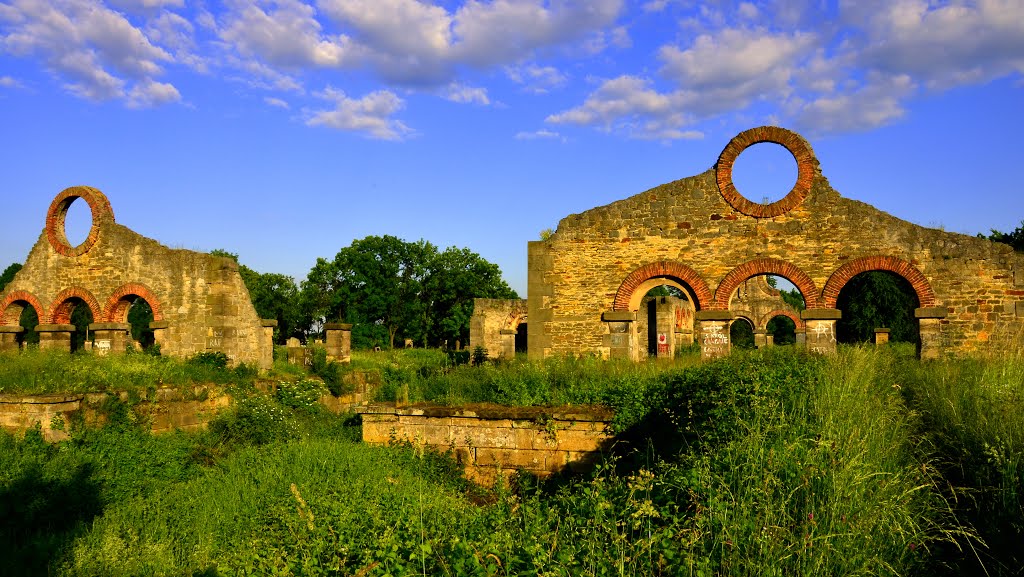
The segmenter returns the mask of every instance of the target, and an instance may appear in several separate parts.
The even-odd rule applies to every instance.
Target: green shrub
[[[305,379],[297,381],[277,383],[276,398],[284,407],[307,411],[314,411],[322,408],[320,401],[321,397],[329,392],[322,381],[314,379]]]
[[[199,366],[215,369],[225,369],[230,361],[229,357],[224,352],[218,351],[201,351],[193,355],[187,359],[188,363]]]

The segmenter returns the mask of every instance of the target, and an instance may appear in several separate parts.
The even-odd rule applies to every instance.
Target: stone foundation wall
[[[481,345],[486,350],[489,358],[507,358],[515,356],[515,337],[520,325],[527,322],[527,299],[489,299],[475,298],[473,314],[470,320],[470,335],[469,350]]]
[[[372,444],[387,444],[404,441],[442,451],[453,450],[457,459],[465,468],[467,478],[483,484],[492,484],[500,476],[523,470],[542,476],[562,471],[587,467],[610,445],[612,437],[608,427],[612,414],[606,410],[595,408],[552,408],[481,406],[448,407],[444,406],[421,406],[397,407],[393,404],[379,404],[359,409],[363,419],[363,441]]]

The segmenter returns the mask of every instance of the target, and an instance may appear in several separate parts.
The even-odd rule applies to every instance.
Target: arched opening
[[[515,337],[515,353],[526,353],[528,350],[527,346],[528,344],[528,323],[523,322],[518,325]]]
[[[66,307],[70,311],[69,315],[70,323],[76,328],[71,336],[71,352],[75,352],[83,349],[87,340],[91,340],[91,336],[89,333],[89,325],[94,322],[94,316],[88,305],[83,299],[76,297],[72,297],[63,303],[62,308]]]
[[[769,274],[756,274],[737,284],[729,301],[729,309],[737,318],[756,319],[761,323],[752,328],[763,328],[767,334],[772,334],[776,331],[781,330],[780,323],[789,328],[789,332],[781,341],[774,340],[775,345],[795,342],[796,320],[805,306],[804,295],[797,286],[782,276]],[[779,314],[790,321],[790,325],[784,325],[784,321],[776,321],[771,327],[767,327]],[[755,343],[759,346],[765,343]]]
[[[744,317],[738,317],[731,322],[729,331],[731,344],[733,348],[748,349],[753,349],[755,346],[753,323],[748,319]]]
[[[766,334],[772,337],[772,344],[782,346],[795,344],[796,340],[796,322],[790,317],[786,315],[780,314],[771,318],[766,325]]]
[[[39,336],[35,329],[39,322],[39,317],[34,307],[25,304],[19,316],[19,324],[24,330],[16,336],[19,347],[32,346],[37,346],[39,343]]]
[[[154,331],[150,328],[150,324],[154,321],[154,316],[152,308],[146,299],[136,296],[127,309],[127,323],[131,326],[130,333],[132,341],[136,342],[144,350],[151,348],[155,343]]]
[[[839,343],[873,342],[875,329],[885,328],[890,330],[889,339],[893,342],[919,343],[920,339],[918,323],[913,311],[920,305],[917,292],[908,280],[898,274],[885,270],[872,270],[857,274],[844,284],[836,299],[836,307],[842,311],[842,316],[836,326],[836,338]]]
[[[637,327],[638,345],[642,359],[644,350],[649,357],[673,358],[678,350],[692,343],[694,312],[693,298],[689,293],[686,286],[671,279],[651,279],[654,286],[648,289],[641,299],[637,316]]]

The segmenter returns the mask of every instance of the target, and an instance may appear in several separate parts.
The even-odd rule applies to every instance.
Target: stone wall
[[[222,351],[234,362],[256,363],[267,369],[272,363],[272,327],[268,331],[257,315],[234,260],[182,249],[171,249],[116,223],[108,199],[97,189],[74,186],[60,193],[50,206],[44,229],[26,259],[23,267],[0,295],[0,324],[15,328],[25,307],[34,307],[40,319],[41,346],[67,347],[66,337],[73,303],[84,303],[92,312],[97,349],[123,352],[129,304],[137,297],[143,297],[152,307],[154,334],[163,354],[184,357],[203,351]],[[92,227],[87,240],[77,247],[70,247],[64,232],[64,221],[69,205],[78,198],[88,203],[92,213]],[[9,332],[2,333],[3,346],[10,347],[14,341]]]
[[[763,127],[743,132],[727,145],[714,167],[699,175],[665,184],[623,200],[565,217],[548,240],[529,242],[528,312],[531,323],[529,350],[531,358],[587,351],[612,356],[617,343],[628,343],[631,329],[628,313],[636,311],[647,283],[668,279],[685,287],[695,307],[701,342],[731,320],[730,304],[737,287],[752,276],[767,273],[784,277],[799,288],[809,308],[800,315],[807,323],[807,346],[826,352],[835,345],[836,303],[840,289],[859,272],[887,270],[906,278],[917,293],[923,357],[933,357],[946,352],[967,354],[995,347],[1019,346],[1024,330],[1024,255],[1015,254],[1009,246],[969,236],[914,225],[858,201],[844,198],[828,184],[808,143],[795,133],[774,127]],[[769,204],[755,204],[742,197],[732,184],[731,171],[737,156],[748,146],[765,141],[780,144],[792,152],[798,167],[797,185],[782,200]],[[713,354],[728,353],[728,342],[712,350]]]
[[[596,408],[553,408],[484,406],[421,406],[397,407],[393,404],[381,404],[359,409],[363,420],[363,441],[372,445],[406,441],[418,446],[424,445],[443,452],[453,449],[457,459],[465,468],[467,478],[483,484],[492,484],[497,477],[521,470],[544,476],[570,468],[583,468],[591,464],[610,443],[612,437],[607,427],[612,417],[611,412]]]
[[[105,419],[102,408],[111,393],[89,393],[64,395],[59,394],[43,395],[0,395],[0,428],[13,433],[21,433],[39,424],[45,439],[52,442],[67,439],[72,419],[80,417],[86,425],[100,425]],[[146,399],[134,404],[133,409],[136,414],[149,419],[151,431],[155,433],[169,432],[176,429],[189,430],[205,427],[220,410],[230,405],[232,398],[216,387],[197,386],[188,389],[158,388]],[[128,393],[118,393],[118,398],[129,401]]]
[[[490,358],[509,358],[515,356],[515,338],[521,324],[527,323],[527,299],[489,299],[475,298],[473,314],[470,320],[470,339],[469,346],[471,350],[477,346],[483,346]]]

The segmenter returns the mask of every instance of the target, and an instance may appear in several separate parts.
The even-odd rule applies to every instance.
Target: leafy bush
[[[225,369],[230,361],[229,357],[224,352],[218,351],[201,351],[188,358],[187,362],[194,365],[216,369]]]
[[[297,381],[277,383],[276,399],[285,407],[293,409],[300,409],[306,411],[314,411],[322,408],[320,401],[321,397],[328,392],[323,382],[313,379],[305,379]]]

